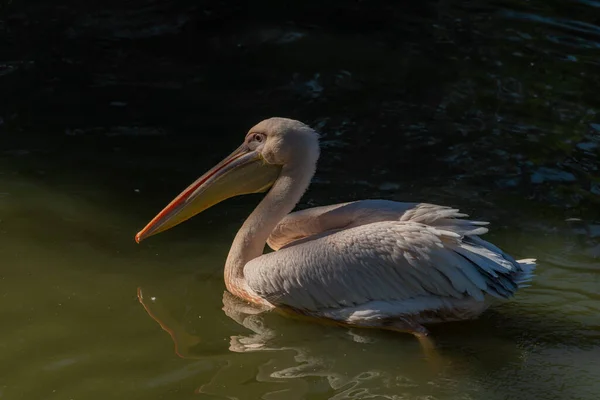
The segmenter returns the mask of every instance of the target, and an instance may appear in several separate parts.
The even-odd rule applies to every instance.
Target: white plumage
[[[251,260],[245,265],[244,274],[249,287],[260,296],[275,306],[287,306],[311,315],[323,314],[342,322],[412,316],[415,322],[435,322],[431,316],[424,318],[418,314],[427,311],[444,311],[447,316],[454,307],[460,309],[462,314],[478,314],[486,308],[485,297],[510,298],[524,284],[530,280],[534,267],[532,260],[516,261],[496,247],[476,236],[487,232],[486,223],[461,219],[465,215],[452,208],[420,203],[403,203],[381,200],[365,200],[355,202],[304,210],[287,215],[274,229],[267,242],[276,251]]]
[[[490,299],[508,299],[530,281],[535,267],[535,259],[516,260],[479,236],[487,232],[486,222],[468,220],[457,209],[424,203],[404,203],[382,200],[366,200],[314,208],[290,213],[306,190],[315,171],[319,154],[318,133],[300,122],[283,118],[272,118],[261,122],[250,130],[242,146],[186,189],[150,222],[136,237],[138,241],[171,227],[233,195],[270,190],[243,224],[233,241],[225,266],[225,284],[232,294],[253,303],[353,325],[408,331],[421,336],[428,332],[421,324],[474,318],[486,309]],[[265,242],[277,251],[263,255]]]

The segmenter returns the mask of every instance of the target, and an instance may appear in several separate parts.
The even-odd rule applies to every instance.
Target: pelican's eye
[[[265,142],[266,138],[264,134],[262,133],[252,133],[247,136],[246,142],[248,146],[251,150],[255,150],[258,146]]]

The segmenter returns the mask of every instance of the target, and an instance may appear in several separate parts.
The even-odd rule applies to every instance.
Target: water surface
[[[6,25],[14,39],[0,70],[5,96],[2,103],[0,177],[0,307],[0,399],[497,399],[596,399],[600,394],[600,189],[600,96],[600,7],[596,1],[489,2],[441,1],[400,6],[392,3],[277,6],[266,1],[252,8],[191,4],[73,8],[68,20],[63,8],[38,5],[10,9]],[[365,198],[423,201],[454,206],[492,224],[487,238],[516,257],[536,257],[540,263],[533,285],[474,321],[432,327],[440,358],[435,364],[424,356],[418,342],[408,335],[318,325],[270,314],[258,315],[225,294],[222,269],[233,235],[261,196],[230,199],[175,229],[136,245],[132,236],[185,186],[237,146],[252,123],[270,115],[293,116],[318,128],[323,135],[320,168],[299,208]],[[25,22],[51,33],[24,43]]]

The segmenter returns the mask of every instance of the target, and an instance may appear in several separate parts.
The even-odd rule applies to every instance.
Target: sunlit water
[[[369,45],[383,39],[376,34],[360,38],[317,31],[285,36],[306,52],[330,45],[333,52],[346,52],[355,45],[358,59],[347,55],[344,72],[296,77],[286,88],[309,105],[297,113],[322,130],[324,148],[319,172],[300,207],[372,197],[409,201],[423,200],[460,207],[473,217],[490,221],[493,229],[485,237],[517,257],[537,257],[539,265],[533,285],[508,302],[490,309],[479,320],[431,327],[440,359],[427,359],[417,341],[408,335],[325,326],[272,314],[259,314],[224,294],[222,269],[232,237],[261,196],[231,199],[171,231],[136,245],[132,236],[186,184],[232,150],[245,133],[211,122],[213,133],[227,138],[133,134],[112,127],[88,134],[70,129],[58,139],[40,132],[13,135],[0,161],[0,399],[443,399],[597,399],[600,395],[600,238],[598,161],[600,142],[599,96],[600,39],[599,4],[592,1],[568,2],[569,9],[554,8],[541,1],[536,4],[481,6],[440,2],[434,17],[416,19],[405,42],[412,51],[399,54]],[[376,78],[361,84],[360,75],[378,77],[360,57],[372,57],[387,72],[408,60],[393,87],[405,87],[412,73],[420,79],[419,87],[389,93]],[[336,91],[355,85],[368,86],[355,93],[372,93],[371,105],[362,98],[347,99],[349,110],[337,104]],[[259,97],[256,113],[291,114],[279,105]],[[443,59],[436,59],[430,43],[444,46]],[[241,121],[254,121],[243,107],[238,110]],[[389,66],[380,63],[395,56]],[[328,101],[329,83],[334,93]]]

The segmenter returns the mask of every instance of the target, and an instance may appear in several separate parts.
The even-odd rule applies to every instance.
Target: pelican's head
[[[242,145],[227,157],[199,178],[181,193],[146,225],[134,238],[138,243],[146,238],[171,228],[222,201],[238,195],[265,192],[274,184],[284,167],[312,168],[311,175],[314,171],[319,154],[318,135],[314,130],[299,121],[283,118],[271,118],[262,121],[249,130]]]

